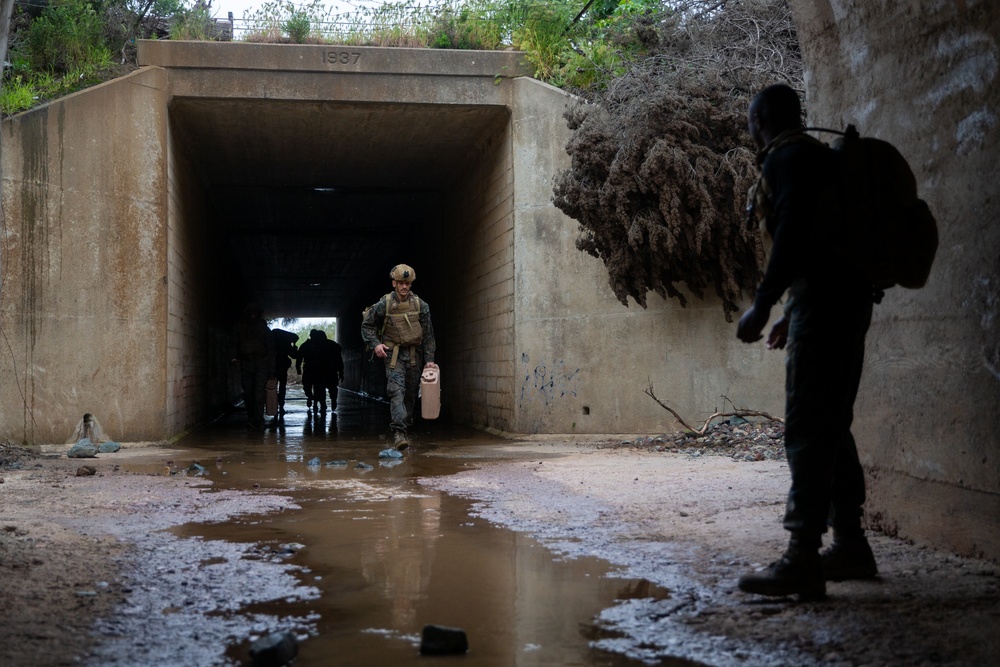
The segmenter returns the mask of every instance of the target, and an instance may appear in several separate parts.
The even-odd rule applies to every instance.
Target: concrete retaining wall
[[[892,290],[877,308],[868,343],[868,359],[856,409],[858,445],[870,478],[869,521],[894,533],[970,553],[1000,558],[1000,319],[1000,201],[997,175],[1000,171],[1000,86],[997,79],[1000,60],[1000,7],[989,1],[904,3],[887,10],[881,2],[846,3],[801,1],[792,3],[807,66],[807,104],[812,124],[837,127],[854,122],[862,133],[892,141],[908,159],[916,174],[920,191],[937,216],[941,238],[937,259],[928,284],[922,291]]]
[[[160,439],[165,429],[167,357],[166,164],[166,78],[163,70],[149,69],[64,99],[5,121],[2,126],[2,164],[4,216],[2,231],[0,326],[3,336],[0,355],[0,438],[29,443],[66,442],[84,412],[94,413],[112,438],[123,440]]]
[[[652,295],[645,310],[633,302],[627,309],[613,296],[603,263],[575,249],[579,226],[551,205],[553,177],[570,164],[564,146],[570,135],[562,112],[573,100],[563,92],[530,79],[518,79],[513,113],[515,169],[515,374],[514,399],[516,407],[515,433],[669,433],[679,427],[671,415],[643,392],[652,385],[657,396],[694,424],[727,405],[724,396],[737,406],[783,413],[783,360],[780,353],[765,354],[762,346],[745,346],[735,338],[735,324],[726,323],[720,303],[713,297],[702,300],[691,298],[686,308]]]

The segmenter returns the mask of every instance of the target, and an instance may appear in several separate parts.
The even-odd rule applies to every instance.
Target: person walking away
[[[399,451],[410,446],[407,430],[412,424],[414,407],[423,368],[438,368],[434,362],[436,347],[429,305],[410,290],[415,277],[415,271],[404,263],[393,267],[390,274],[393,290],[366,310],[362,325],[362,337],[364,342],[385,365],[387,391],[390,403],[390,428],[393,434],[393,444]]]
[[[791,479],[783,525],[791,534],[786,552],[765,570],[742,575],[737,585],[745,592],[770,596],[797,595],[804,600],[825,598],[826,581],[874,578],[878,568],[861,524],[865,490],[864,475],[852,434],[853,408],[862,373],[865,339],[872,317],[874,286],[836,260],[823,238],[824,221],[830,219],[829,192],[839,184],[838,158],[830,147],[804,133],[798,94],[790,87],[780,84],[767,87],[754,97],[748,111],[748,129],[759,151],[760,181],[751,189],[758,219],[772,242],[768,263],[752,304],[737,323],[737,338],[749,344],[760,340],[772,308],[788,290],[784,314],[773,325],[764,344],[769,349],[787,349],[785,446]],[[828,521],[834,532],[831,546],[819,554]]]
[[[327,338],[322,330],[312,329],[307,340],[299,347],[299,354],[296,360],[296,371],[301,375],[303,388],[307,401],[307,410],[319,414],[320,404],[326,391],[321,382],[320,372],[323,342]]]
[[[251,302],[245,308],[241,317],[234,326],[235,355],[232,363],[239,363],[241,383],[249,427],[255,431],[264,431],[264,415],[265,386],[269,378],[275,378],[275,358],[273,340],[271,332],[262,316],[262,309],[257,305]]]
[[[272,334],[276,360],[275,367],[277,382],[277,392],[278,408],[275,421],[284,417],[288,373],[292,365],[292,359],[298,358],[298,351],[296,347],[297,335],[282,329],[272,329]]]
[[[321,392],[329,391],[331,413],[337,410],[339,385],[343,381],[344,373],[344,363],[341,345],[332,339],[326,338],[324,334],[321,347],[322,377],[322,383]]]

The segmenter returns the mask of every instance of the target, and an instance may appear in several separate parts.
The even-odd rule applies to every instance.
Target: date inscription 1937
[[[343,65],[352,64],[356,64],[360,58],[360,52],[342,51],[329,50],[322,52],[322,62],[325,64]]]

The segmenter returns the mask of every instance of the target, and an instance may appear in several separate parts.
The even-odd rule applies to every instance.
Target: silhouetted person
[[[271,332],[262,316],[262,308],[252,303],[247,305],[241,317],[234,327],[235,355],[232,363],[239,363],[241,383],[249,428],[258,431],[264,431],[264,418],[265,386],[269,378],[275,377],[275,360],[273,340]]]
[[[324,371],[322,378],[325,388],[329,394],[331,411],[336,411],[338,402],[339,383],[343,381],[344,375],[344,364],[341,345],[332,339],[324,339],[322,348],[323,352],[322,367]]]
[[[302,375],[303,387],[307,397],[307,405],[315,413],[326,413],[326,393],[330,392],[332,410],[337,408],[337,389],[340,381],[343,377],[344,368],[341,347],[337,342],[328,339],[324,331],[315,329],[310,332],[309,338],[299,349],[299,356],[296,362],[296,368]]]
[[[275,368],[277,383],[277,395],[278,407],[276,418],[283,418],[285,411],[285,403],[288,372],[292,365],[292,359],[299,357],[296,345],[299,335],[280,329],[273,329],[272,333],[276,357]]]
[[[787,349],[785,448],[792,480],[783,523],[791,538],[785,554],[765,570],[744,575],[738,583],[741,591],[774,596],[797,594],[806,600],[825,597],[825,580],[875,578],[878,569],[861,525],[865,488],[864,476],[851,430],[854,403],[862,371],[866,335],[871,320],[874,295],[873,285],[839,261],[820,237],[826,212],[821,201],[839,179],[838,157],[829,147],[804,133],[798,95],[785,84],[765,87],[752,101],[748,114],[749,131],[760,152],[761,178],[756,187],[757,215],[773,242],[765,274],[752,305],[738,322],[737,336],[746,343],[759,341],[773,305],[788,291],[784,315],[775,322],[766,340],[767,349]],[[818,552],[829,521],[833,529],[833,543],[822,555]]]

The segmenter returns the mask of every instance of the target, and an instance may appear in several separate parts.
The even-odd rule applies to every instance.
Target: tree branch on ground
[[[707,418],[701,427],[697,428],[691,426],[680,416],[678,412],[662,401],[655,395],[652,383],[648,387],[644,392],[665,409],[672,414],[677,421],[689,432],[698,435],[704,435],[708,430],[710,425],[714,420],[722,418],[735,417],[745,418],[750,417],[757,417],[780,423],[784,423],[784,419],[775,417],[764,411],[744,409],[742,410],[738,409],[730,412],[716,412]]]

